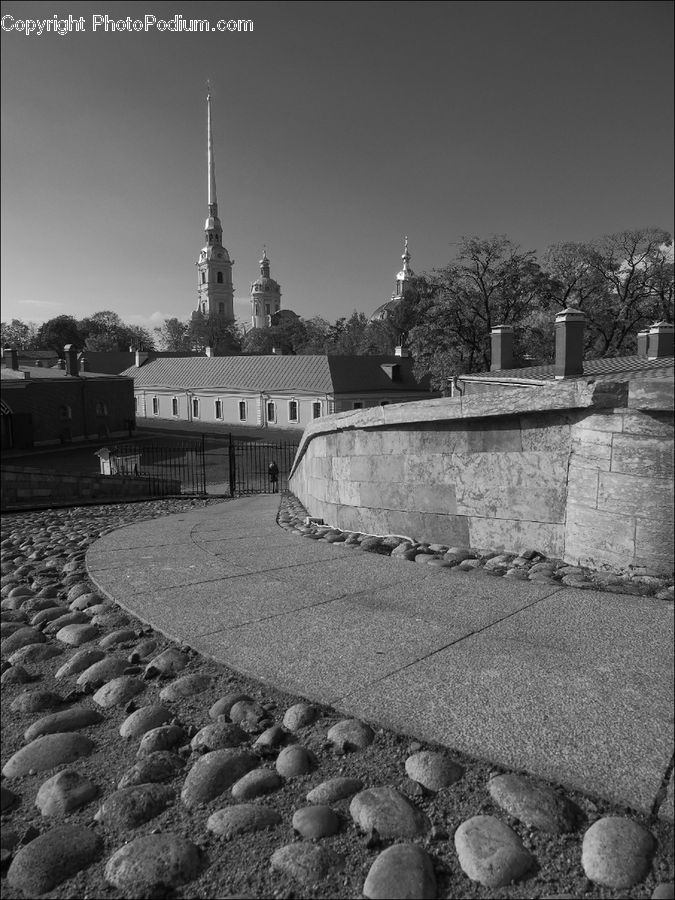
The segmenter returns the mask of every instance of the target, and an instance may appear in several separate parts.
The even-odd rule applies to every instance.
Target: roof
[[[83,350],[79,355],[85,360],[86,370],[93,373],[114,374],[119,374],[131,366],[135,366],[136,351],[93,351]],[[156,351],[140,351],[144,359],[153,359],[163,357],[192,357],[204,355],[199,351]]]
[[[587,360],[583,361],[583,375],[577,377],[595,377],[619,375],[636,375],[647,374],[658,377],[667,377],[673,368],[675,361],[673,357],[654,359],[638,356],[624,356]],[[498,381],[519,380],[524,381],[531,380],[535,381],[555,379],[555,364],[550,364],[516,369],[505,369],[459,376],[463,380],[477,379]]]
[[[89,379],[122,380],[121,376],[81,371],[78,376],[71,376],[67,374],[66,370],[58,367],[44,368],[46,367],[24,366],[20,366],[17,370],[11,368],[3,367],[0,370],[0,378],[4,381],[19,381],[28,382],[36,380],[58,380],[66,378],[72,379],[76,377],[83,379]]]
[[[136,387],[151,387],[163,386],[184,389],[212,388],[260,391],[300,391],[319,394],[374,391],[428,391],[427,382],[417,382],[412,375],[412,359],[389,356],[332,356],[304,355],[292,356],[270,355],[244,356],[156,359],[139,368],[131,367],[121,373],[134,378]],[[389,366],[399,364],[398,380],[392,380],[382,366]]]

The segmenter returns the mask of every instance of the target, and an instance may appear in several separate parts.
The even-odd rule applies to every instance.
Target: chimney
[[[554,371],[556,379],[583,375],[583,358],[585,315],[581,310],[574,308],[566,308],[557,315],[555,321],[555,362]]]
[[[213,348],[209,346],[208,345],[205,349],[205,356],[209,358],[213,357]]]
[[[649,339],[647,355],[648,359],[660,359],[673,356],[674,352],[674,326],[666,322],[658,322],[651,326],[649,330]]]
[[[65,367],[67,375],[77,377],[79,376],[78,357],[78,353],[73,344],[68,344],[64,346],[65,362]]]
[[[79,352],[78,357],[79,371],[85,371],[87,367],[87,362],[84,352]]]
[[[135,350],[135,367],[140,368],[149,358],[149,353],[146,351]]]
[[[494,371],[513,368],[513,355],[514,333],[513,327],[505,325],[500,325],[491,329],[491,362],[490,371]]]
[[[394,353],[396,357],[407,358],[411,356],[411,351],[400,344],[396,345]]]
[[[3,356],[6,368],[15,370],[15,371],[19,369],[18,358],[18,350],[15,348],[3,348]]]
[[[648,357],[649,329],[641,330],[637,335],[637,356],[644,358]]]

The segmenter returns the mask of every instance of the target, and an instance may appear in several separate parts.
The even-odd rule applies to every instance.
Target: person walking
[[[268,468],[269,480],[272,486],[272,492],[278,492],[278,481],[279,469],[275,461],[272,461]]]

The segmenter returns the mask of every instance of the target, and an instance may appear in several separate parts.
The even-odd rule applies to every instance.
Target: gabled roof
[[[319,394],[379,391],[427,391],[427,384],[415,381],[412,374],[412,361],[408,358],[385,356],[305,356],[257,355],[245,356],[156,359],[140,367],[130,367],[121,374],[133,377],[136,387],[173,387],[181,389],[224,389],[266,391],[300,391]],[[393,381],[381,366],[398,365],[399,378]]]
[[[675,362],[673,357],[654,359],[637,356],[624,356],[587,360],[583,361],[583,375],[577,377],[597,377],[619,375],[640,375],[647,374],[651,377],[667,377]],[[516,369],[506,369],[476,373],[459,377],[463,380],[477,379],[484,380],[505,381],[512,380],[525,381],[555,380],[555,364],[547,364],[538,366]]]

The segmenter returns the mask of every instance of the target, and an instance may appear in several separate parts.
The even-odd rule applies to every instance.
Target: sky
[[[249,292],[265,243],[284,306],[305,317],[321,316],[331,322],[356,310],[369,314],[391,296],[405,235],[409,236],[412,269],[420,273],[449,263],[462,236],[505,234],[523,249],[541,252],[556,242],[588,240],[628,228],[658,226],[673,232],[673,5],[669,2],[330,2],[50,3],[5,1],[2,5],[2,319],[41,322],[63,313],[79,318],[109,308],[127,322],[153,328],[169,317],[188,318],[197,302],[196,263],[207,213],[206,82],[211,82],[217,189],[224,244],[234,260],[235,307],[241,320],[250,322]],[[94,27],[94,15],[112,19],[206,19],[214,30],[207,33],[161,30],[156,25],[129,32]],[[22,21],[83,18],[83,31],[24,33]],[[253,20],[253,31],[215,31],[220,20]]]

